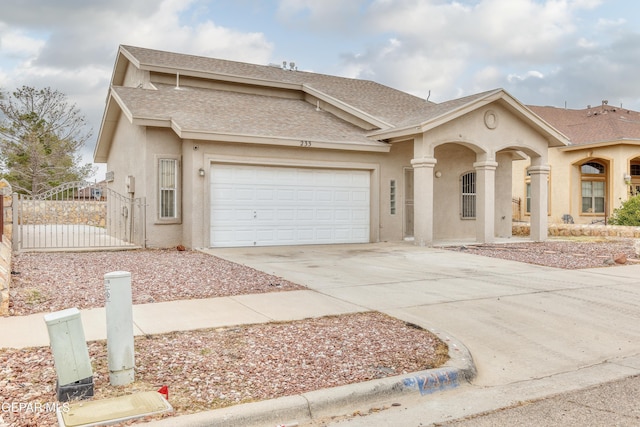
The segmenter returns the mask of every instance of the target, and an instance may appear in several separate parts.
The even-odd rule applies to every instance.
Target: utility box
[[[131,273],[123,270],[104,274],[105,294],[105,305],[107,332],[107,348],[110,384],[115,386],[128,384],[134,381],[134,368],[135,364],[134,349],[133,322],[132,304]]]
[[[79,310],[76,308],[72,308],[47,314],[43,317],[47,325],[57,378],[57,396],[59,401],[65,401],[75,398],[93,397],[93,374]]]

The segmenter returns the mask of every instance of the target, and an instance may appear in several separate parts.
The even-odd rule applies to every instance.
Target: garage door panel
[[[256,190],[256,199],[258,200],[273,201],[274,199],[274,190],[270,189],[268,189],[260,188]]]
[[[241,165],[213,165],[210,173],[211,215],[211,246],[239,246],[369,242],[369,211],[370,172],[366,171],[293,168]]]
[[[234,191],[231,187],[225,188],[221,188],[219,187],[215,189],[216,190],[212,193],[212,197],[217,200],[222,201],[230,201],[234,199]]]
[[[341,210],[336,210],[334,214],[335,214],[335,220],[339,222],[351,222],[353,218],[352,216],[352,212],[349,210],[343,209]]]
[[[295,220],[296,216],[295,217],[296,213],[295,209],[279,209],[277,212],[277,220],[280,221],[291,221]]]
[[[296,191],[293,189],[279,189],[281,190],[277,190],[277,200],[280,201],[286,202],[295,201],[296,199]]]
[[[358,227],[360,228],[355,228],[351,229],[351,231],[353,239],[358,240],[368,239],[369,235],[369,228],[367,227]]]
[[[325,209],[318,209],[316,212],[316,219],[319,221],[333,221],[334,218],[333,214],[333,210]]]
[[[335,235],[336,239],[344,241],[344,240],[348,240],[352,237],[352,233],[350,228],[339,228],[339,227],[335,229]]]
[[[296,236],[295,240],[298,241],[304,242],[306,241],[311,242],[314,240],[315,236],[315,232],[313,228],[304,228],[298,227],[296,230]]]
[[[359,210],[352,210],[351,212],[352,216],[352,220],[356,221],[360,223],[368,222],[369,218],[369,211],[367,210],[361,209]]]
[[[216,221],[226,222],[247,221],[253,221],[254,217],[253,210],[241,209],[235,209],[231,208],[229,209],[217,209],[212,212],[212,217],[217,219]]]
[[[333,200],[333,192],[325,190],[318,190],[317,192],[316,190],[315,200],[321,202],[329,202]]]
[[[353,201],[358,202],[368,202],[369,200],[369,193],[367,192],[359,191],[355,191],[353,192],[352,193]]]
[[[316,230],[316,239],[320,242],[333,242],[333,229],[331,228],[324,228],[318,227]]]
[[[298,209],[296,213],[297,213],[297,215],[296,219],[299,221],[312,221],[314,218],[314,210],[310,209]]]
[[[306,189],[300,189],[296,191],[296,194],[297,200],[301,202],[306,201],[313,201],[314,194],[312,190],[308,189],[304,188]]]

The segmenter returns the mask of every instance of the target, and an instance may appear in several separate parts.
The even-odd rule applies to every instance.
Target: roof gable
[[[548,141],[550,147],[564,146],[568,144],[567,137],[543,120],[503,89],[495,89],[434,105],[428,115],[423,116],[421,121],[417,124],[409,124],[403,128],[375,131],[369,134],[372,136],[386,139],[427,132],[443,124],[447,123],[473,111],[495,102],[499,103],[505,107],[512,113],[531,126],[538,132],[545,136]]]

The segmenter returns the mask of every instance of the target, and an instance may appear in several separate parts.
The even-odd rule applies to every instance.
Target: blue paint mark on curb
[[[458,378],[458,372],[454,371],[443,371],[435,373],[435,372],[428,375],[421,375],[403,379],[404,387],[415,388],[419,390],[421,395],[426,395],[437,391],[441,391],[457,387],[459,385]]]

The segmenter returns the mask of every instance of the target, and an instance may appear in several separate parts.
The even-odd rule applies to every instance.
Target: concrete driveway
[[[640,265],[584,270],[562,270],[432,248],[423,248],[401,243],[380,243],[376,244],[210,249],[211,254],[267,272],[306,286],[319,292],[373,310],[377,310],[457,338],[469,348],[479,372],[474,384],[481,386],[499,386],[571,372],[596,365],[610,359],[627,357],[640,354]]]

